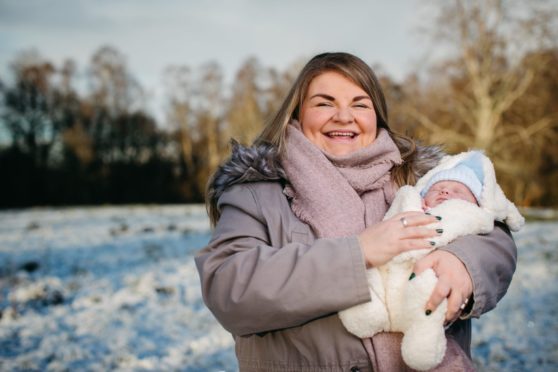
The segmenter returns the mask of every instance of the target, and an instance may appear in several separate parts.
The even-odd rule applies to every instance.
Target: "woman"
[[[216,227],[211,242],[196,258],[205,303],[224,327],[234,335],[240,371],[339,371],[400,370],[404,368],[400,355],[400,334],[382,333],[363,341],[348,333],[340,323],[336,312],[370,300],[365,273],[366,268],[381,265],[403,251],[429,247],[436,232],[424,226],[434,222],[436,217],[416,212],[405,212],[381,223],[398,186],[410,183],[435,165],[442,154],[432,149],[416,148],[414,142],[389,130],[383,93],[371,69],[357,57],[344,53],[326,53],[314,57],[302,70],[277,114],[250,149],[235,145],[231,159],[218,170],[209,184],[207,201],[210,216]],[[416,274],[432,267],[439,277],[438,284],[424,311],[429,313],[448,297],[448,351],[440,368],[470,366],[470,318],[490,310],[505,293],[515,269],[516,249],[507,229],[499,226],[489,235],[464,237],[430,254],[415,265]]]

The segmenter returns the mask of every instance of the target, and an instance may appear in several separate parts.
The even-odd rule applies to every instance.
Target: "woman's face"
[[[320,149],[332,155],[338,156],[345,155],[367,146],[373,142],[376,137],[377,129],[376,116],[372,100],[368,94],[360,87],[344,76],[336,72],[328,71],[317,76],[311,81],[300,111],[299,119],[304,135]]]

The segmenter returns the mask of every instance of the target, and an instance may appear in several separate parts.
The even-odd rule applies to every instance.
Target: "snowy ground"
[[[0,212],[0,371],[46,370],[51,371],[81,370],[86,371],[120,370],[125,371],[236,371],[232,339],[215,321],[201,300],[198,277],[192,257],[209,239],[209,229],[203,206],[142,206],[28,210]],[[558,222],[529,222],[516,238],[520,251],[520,264],[508,294],[495,310],[474,323],[473,345],[475,362],[481,371],[558,371],[558,246]]]

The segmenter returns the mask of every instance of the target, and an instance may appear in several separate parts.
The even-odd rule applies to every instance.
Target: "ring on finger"
[[[400,221],[402,224],[404,228],[408,226],[408,222],[406,218],[404,217],[403,216],[400,220]]]
[[[464,310],[469,300],[469,298],[466,298],[462,304],[461,303],[460,309],[463,310]]]

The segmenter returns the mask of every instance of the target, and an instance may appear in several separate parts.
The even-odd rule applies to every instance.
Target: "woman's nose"
[[[336,113],[334,119],[340,122],[345,123],[351,123],[354,119],[353,115],[350,109],[351,108],[339,108]]]

